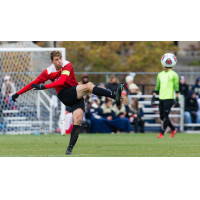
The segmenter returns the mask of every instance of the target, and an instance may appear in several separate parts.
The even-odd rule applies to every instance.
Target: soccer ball
[[[161,59],[161,63],[163,67],[167,68],[171,68],[175,67],[176,63],[177,63],[177,59],[175,55],[171,53],[167,53],[163,55]]]

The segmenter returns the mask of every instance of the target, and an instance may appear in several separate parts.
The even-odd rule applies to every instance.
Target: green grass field
[[[78,141],[73,151],[73,155],[69,155],[76,157],[200,157],[200,134],[176,134],[175,138],[169,138],[169,134],[165,135],[163,139],[156,138],[157,134],[151,134],[148,133],[144,134],[80,134]],[[58,135],[0,135],[0,157],[63,157],[61,156],[70,157],[64,154],[69,142],[69,135],[64,136]]]

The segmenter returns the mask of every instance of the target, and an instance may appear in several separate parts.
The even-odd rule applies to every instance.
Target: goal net
[[[51,65],[50,52],[54,50],[58,50],[62,52],[64,60],[65,58],[65,48],[43,48],[39,47],[31,42],[21,42],[19,43],[7,44],[1,45],[0,52],[0,86],[1,84],[0,93],[0,133],[7,134],[28,134],[32,133],[36,134],[45,133],[50,133],[57,130],[58,126],[58,119],[62,109],[62,114],[63,116],[64,108],[60,102],[55,100],[56,93],[54,89],[39,91],[30,90],[17,98],[17,102],[15,103],[11,100],[11,96],[15,93],[21,89],[26,85],[36,79],[37,76],[46,68]]]

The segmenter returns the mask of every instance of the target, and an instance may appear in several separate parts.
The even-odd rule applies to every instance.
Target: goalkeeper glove
[[[174,107],[177,108],[175,107],[180,107],[179,101],[177,96],[174,102]]]
[[[19,95],[16,93],[12,95],[12,101],[16,102],[16,100]]]
[[[43,85],[35,84],[33,84],[30,86],[34,88],[34,90],[43,90],[47,88]]]
[[[152,107],[155,103],[156,98],[153,94],[151,101],[151,105]]]

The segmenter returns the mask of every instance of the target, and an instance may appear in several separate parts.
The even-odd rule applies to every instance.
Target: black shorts
[[[78,86],[74,86],[72,87],[63,89],[60,91],[59,91],[57,95],[59,99],[63,104],[72,108],[72,112],[74,112],[76,109],[81,108],[85,113],[85,105],[84,100],[83,98],[79,99],[77,99],[77,95],[76,88]]]
[[[159,100],[159,111],[161,118],[165,116],[163,115],[169,115],[171,108],[172,107],[174,103],[174,99],[167,99],[165,100]]]

